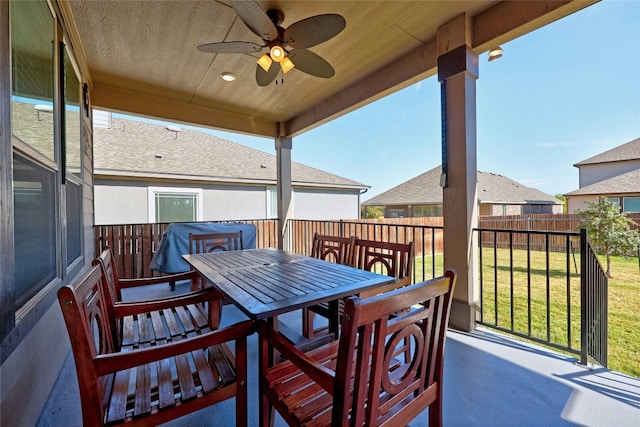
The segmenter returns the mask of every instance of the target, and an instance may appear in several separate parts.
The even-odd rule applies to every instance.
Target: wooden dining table
[[[328,303],[334,315],[330,317],[329,330],[337,335],[338,325],[338,300],[392,282],[394,278],[355,268],[273,248],[260,248],[247,250],[215,252],[183,255],[184,259],[210,282],[227,296],[241,311],[254,320],[273,319],[278,315],[322,303]]]

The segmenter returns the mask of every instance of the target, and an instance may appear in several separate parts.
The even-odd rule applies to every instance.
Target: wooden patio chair
[[[242,250],[242,231],[226,233],[189,233],[189,254],[195,254],[219,251]],[[191,292],[205,287],[205,279],[201,278],[200,280],[191,282]]]
[[[227,233],[205,233],[199,234],[189,233],[189,253],[192,254],[220,251],[239,250],[243,249],[242,244],[242,231]]]
[[[365,297],[370,295],[384,292],[410,284],[414,258],[414,246],[413,242],[405,243],[399,243],[360,239],[355,239],[352,252],[351,265],[357,268],[374,272],[393,277],[397,280],[394,283],[378,288],[360,296]]]
[[[184,331],[180,340],[173,341],[168,330],[175,327],[176,314],[167,307],[164,311],[159,309],[166,301],[153,301],[158,317],[136,316],[140,324],[136,326],[139,331],[152,330],[157,339],[152,342],[138,340],[132,345],[119,344],[111,326],[113,318],[148,311],[148,301],[141,304],[134,302],[113,306],[101,266],[94,265],[86,274],[58,291],[58,298],[70,339],[75,362],[81,401],[83,422],[84,426],[113,425],[158,425],[230,398],[236,397],[235,423],[240,426],[247,426],[247,336],[254,331],[255,325],[251,320],[213,331]],[[235,354],[229,346],[228,342],[234,342]]]
[[[407,243],[397,243],[353,238],[347,263],[354,267],[393,277],[396,279],[393,283],[376,288],[359,296],[365,297],[389,291],[410,284],[414,257],[414,249],[413,242]],[[310,336],[322,332],[324,328],[313,329],[313,315],[303,318],[303,332]],[[327,304],[320,306],[315,306],[309,310],[321,316],[328,318],[330,314]],[[343,302],[339,301],[339,316],[343,313]],[[307,325],[304,330],[305,320]]]
[[[263,321],[258,323],[261,355],[267,355],[272,346],[288,360],[271,367],[263,356],[260,367],[261,425],[273,424],[275,408],[289,425],[340,426],[404,426],[429,406],[429,427],[442,426],[443,362],[446,333],[456,275],[451,269],[443,276],[365,299],[351,297],[346,300],[339,340],[305,353],[301,352]],[[405,337],[412,341],[411,361],[395,357],[397,346],[403,347]]]
[[[200,280],[201,276],[195,271],[168,276],[137,279],[120,279],[115,264],[110,248],[106,247],[94,261],[93,265],[100,265],[103,273],[106,287],[106,294],[109,298],[109,305],[112,334],[117,337],[116,346],[137,345],[137,342],[153,342],[157,339],[176,341],[189,334],[206,332],[217,329],[220,323],[223,294],[214,288],[208,288],[203,290],[170,297],[137,301],[123,301],[121,289],[160,283],[164,283],[167,277],[174,277],[180,280]],[[163,318],[169,312],[165,310],[169,310],[175,314],[172,327],[163,331],[159,337],[155,337],[156,329],[147,327],[148,322]],[[114,310],[118,310],[118,316],[115,315]],[[131,311],[126,307],[135,307]],[[143,322],[143,316],[148,319]]]
[[[200,283],[203,277],[194,271],[151,277],[132,279],[120,279],[112,250],[109,246],[105,246],[101,253],[94,261],[101,264],[105,274],[114,294],[114,301],[122,301],[122,289],[129,288],[167,283],[171,284],[171,289],[174,290],[174,283],[182,281],[187,281],[191,283],[190,287],[194,287],[193,282]]]
[[[313,237],[311,255],[312,257],[346,265],[350,264],[351,260],[351,252],[355,237],[346,237],[326,235],[322,235],[316,232]],[[314,317],[316,313],[328,319],[330,313],[328,304],[320,304],[302,309],[302,328],[303,336],[309,339],[313,338],[316,334],[314,327]]]

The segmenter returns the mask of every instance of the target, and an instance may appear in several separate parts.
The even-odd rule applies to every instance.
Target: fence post
[[[580,311],[581,315],[580,319],[581,331],[581,346],[580,351],[581,359],[580,363],[586,366],[588,362],[588,333],[589,329],[588,324],[588,309],[587,268],[587,257],[588,239],[587,230],[584,228],[580,228],[580,254],[581,266],[580,289],[580,295],[581,307]]]

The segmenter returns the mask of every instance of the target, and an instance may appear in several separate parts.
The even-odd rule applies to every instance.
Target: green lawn
[[[554,342],[576,349],[580,349],[580,263],[579,254],[567,258],[566,254],[550,253],[548,261],[544,252],[531,252],[530,268],[527,268],[527,253],[522,250],[514,250],[512,261],[508,249],[498,249],[494,260],[493,248],[484,248],[483,253],[482,299],[484,307],[483,321],[545,340],[549,338]],[[640,378],[640,272],[637,258],[613,257],[612,262],[613,278],[609,280],[609,305],[608,368]],[[432,275],[432,257],[425,257],[425,277],[429,279]],[[416,259],[416,281],[422,280],[423,272],[421,259]],[[441,254],[435,258],[435,270],[438,275],[443,271]],[[571,316],[567,316],[567,306],[571,306]],[[549,267],[549,277],[547,280],[547,262]],[[495,293],[496,273],[498,286]],[[531,304],[527,304],[529,292]],[[547,293],[550,303],[547,307]],[[529,269],[532,275],[527,275]]]

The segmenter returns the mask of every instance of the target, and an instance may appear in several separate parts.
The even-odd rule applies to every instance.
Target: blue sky
[[[500,59],[489,63],[485,54],[480,59],[480,76],[477,82],[477,153],[479,171],[498,173],[552,195],[565,193],[578,188],[578,170],[573,164],[604,151],[640,137],[640,0],[605,0],[502,46],[505,54]],[[292,160],[372,186],[362,199],[366,200],[441,164],[440,89],[436,78],[432,77],[295,138],[293,142]],[[227,139],[274,154],[274,140],[210,131]]]

